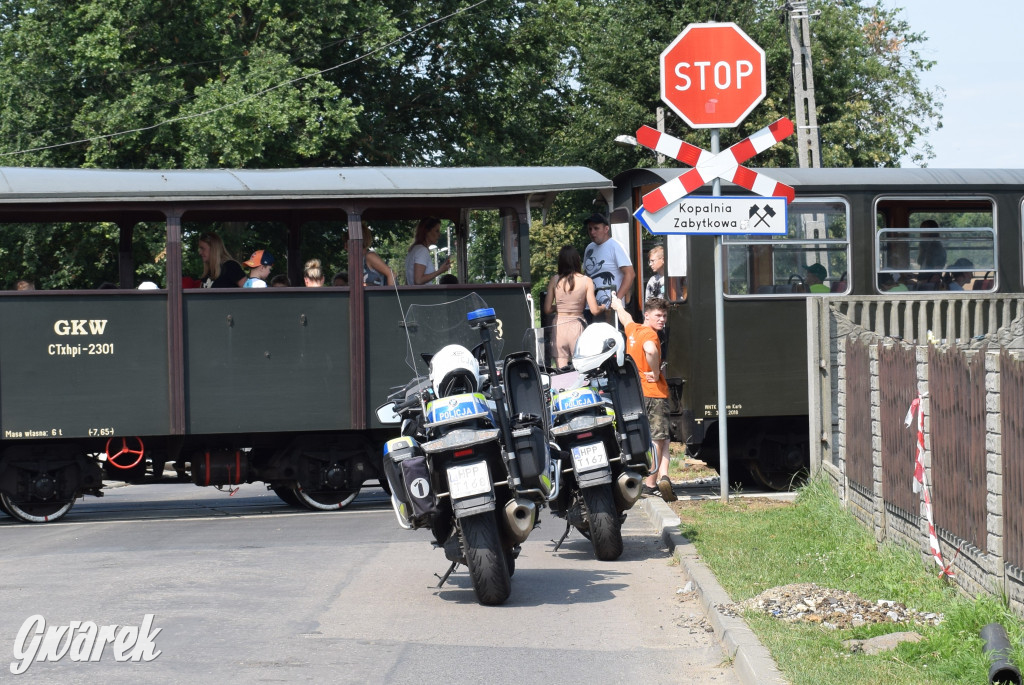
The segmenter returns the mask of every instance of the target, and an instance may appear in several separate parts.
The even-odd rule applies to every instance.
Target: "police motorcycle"
[[[644,477],[657,470],[657,457],[652,445],[638,372],[634,362],[626,355],[623,334],[608,323],[593,323],[582,330],[575,345],[570,364],[557,369],[555,344],[562,328],[579,330],[579,324],[572,322],[527,331],[524,347],[534,349],[549,374],[551,437],[558,447],[555,460],[561,475],[560,490],[549,503],[552,513],[566,520],[566,530],[555,546],[556,552],[574,527],[591,541],[598,560],[616,560],[623,552],[621,529],[627,512],[641,496]]]
[[[557,490],[557,479],[553,480],[547,438],[547,406],[539,367],[529,353],[517,352],[497,361],[501,343],[501,322],[478,295],[473,295],[442,305],[411,305],[404,319],[415,377],[404,387],[397,390],[377,412],[382,423],[401,423],[401,436],[385,443],[383,464],[398,522],[405,529],[428,528],[451,564],[436,587],[441,587],[459,564],[467,566],[478,602],[485,605],[499,605],[509,597],[516,559],[523,544],[537,523],[539,509]]]

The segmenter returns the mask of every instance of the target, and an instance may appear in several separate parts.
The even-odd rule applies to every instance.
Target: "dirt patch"
[[[941,614],[923,612],[908,608],[899,602],[881,599],[873,602],[863,599],[851,592],[829,588],[823,588],[813,583],[800,583],[771,588],[754,597],[738,603],[718,606],[722,611],[730,615],[737,616],[748,610],[774,617],[789,623],[801,622],[818,624],[831,629],[844,629],[872,623],[906,623],[920,625],[938,625],[943,618]]]
[[[731,496],[728,506],[743,511],[757,512],[795,506],[793,502],[762,497],[745,497]],[[719,501],[715,500],[679,500],[667,504],[683,521],[692,520],[694,513],[712,501]]]
[[[717,478],[718,474],[715,470],[708,467],[704,461],[687,457],[681,446],[678,450],[670,448],[670,464],[669,475],[673,482],[681,482],[697,480],[708,478]],[[677,446],[673,443],[672,447]]]

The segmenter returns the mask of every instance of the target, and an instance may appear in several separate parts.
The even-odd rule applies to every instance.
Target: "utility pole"
[[[786,13],[793,59],[792,63],[799,166],[803,168],[820,167],[820,138],[817,124],[810,42],[810,18],[807,0],[788,0],[784,6]]]

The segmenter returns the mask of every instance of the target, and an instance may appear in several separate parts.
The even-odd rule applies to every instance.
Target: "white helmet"
[[[598,368],[606,360],[615,354],[617,366],[622,366],[624,362],[624,339],[621,333],[608,323],[592,323],[586,327],[578,339],[575,348],[573,358],[573,367],[580,372],[587,372]]]
[[[429,374],[436,397],[445,397],[465,393],[475,392],[479,388],[480,382],[480,368],[478,362],[470,351],[463,346],[452,344],[444,347],[431,358],[429,366]]]

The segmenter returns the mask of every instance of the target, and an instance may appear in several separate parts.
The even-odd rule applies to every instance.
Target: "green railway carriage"
[[[723,238],[724,320],[730,472],[761,485],[784,489],[809,463],[806,298],[883,294],[897,302],[902,298],[960,298],[981,293],[1022,293],[1022,209],[1024,205],[1024,170],[858,169],[768,169],[769,176],[796,189],[796,199],[788,208],[788,232],[786,236],[730,235]],[[685,170],[679,168],[634,169],[616,176],[613,222],[622,226],[637,264],[654,244],[664,244],[667,258],[667,294],[673,302],[668,325],[668,376],[673,379],[672,435],[713,466],[719,462],[715,322],[714,237],[697,235],[659,238],[640,230],[632,215],[644,195]],[[826,269],[825,292],[810,292],[806,268],[816,263]],[[750,195],[747,191],[726,185],[721,192],[726,196]],[[651,272],[638,268],[637,295]]]
[[[277,170],[99,170],[0,168],[0,223],[12,230],[21,225],[106,222],[117,226],[120,287],[102,290],[0,291],[0,508],[21,521],[46,521],[61,518],[82,494],[100,495],[105,478],[145,483],[167,478],[217,487],[262,480],[289,503],[316,509],[337,509],[352,500],[365,480],[379,478],[379,445],[392,433],[378,424],[372,410],[384,401],[389,388],[408,380],[402,309],[411,304],[441,302],[476,290],[499,314],[511,350],[532,321],[520,273],[528,277],[530,212],[548,206],[558,192],[582,190],[610,194],[611,181],[586,168],[506,168],[422,169],[368,168]],[[301,282],[303,232],[306,226],[330,224],[348,232],[348,255],[362,255],[363,226],[368,222],[414,220],[433,215],[450,226],[461,285],[370,288],[354,277],[349,287],[240,289],[184,289],[181,282],[183,242],[208,226],[259,222],[279,229],[291,282]],[[507,283],[467,283],[466,263],[474,215],[487,212],[500,226]],[[132,249],[133,233],[140,224],[166,231],[166,285],[162,290],[136,290]],[[348,273],[361,274],[361,262],[352,260]]]

